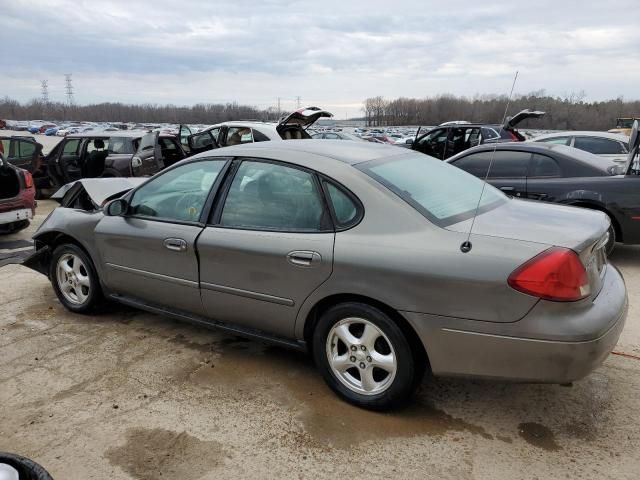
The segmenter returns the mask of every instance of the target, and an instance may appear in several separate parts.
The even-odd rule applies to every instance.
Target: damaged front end
[[[65,185],[58,190],[51,198],[60,201],[60,206],[53,210],[40,226],[33,237],[35,251],[23,261],[23,265],[49,277],[51,255],[56,246],[62,243],[75,243],[91,254],[93,249],[93,235],[95,227],[103,217],[102,208],[108,201],[119,197],[147,180],[142,178],[105,178],[103,179],[84,179]]]

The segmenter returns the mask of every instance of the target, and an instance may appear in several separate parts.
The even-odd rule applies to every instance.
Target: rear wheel
[[[102,303],[102,293],[97,274],[91,260],[83,250],[74,244],[64,244],[57,247],[54,251],[51,259],[49,276],[56,294],[61,303],[69,310],[78,313],[89,313],[93,311]]]
[[[422,368],[416,362],[416,358],[406,337],[396,323],[382,311],[369,305],[355,302],[336,305],[325,312],[321,317],[315,330],[313,340],[313,349],[315,361],[327,383],[339,396],[353,404],[370,409],[383,410],[398,406],[411,396],[421,377]]]

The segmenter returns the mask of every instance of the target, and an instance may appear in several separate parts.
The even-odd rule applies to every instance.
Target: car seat
[[[93,178],[101,176],[104,171],[106,158],[109,152],[105,148],[105,144],[103,139],[96,139],[93,141],[95,149],[90,153],[83,166],[83,177],[88,178]]]

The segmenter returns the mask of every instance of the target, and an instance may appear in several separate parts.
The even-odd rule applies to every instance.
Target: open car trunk
[[[15,198],[20,192],[20,184],[21,182],[17,170],[9,166],[0,166],[0,200]]]
[[[333,116],[331,113],[318,107],[307,107],[295,111],[281,118],[276,128],[278,132],[283,140],[310,138],[309,134],[305,130],[321,118],[329,118]]]

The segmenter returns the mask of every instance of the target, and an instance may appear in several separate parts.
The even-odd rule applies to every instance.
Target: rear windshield
[[[444,227],[471,218],[479,205],[478,213],[486,212],[507,201],[507,197],[497,189],[463,170],[426,155],[418,153],[410,154],[378,159],[357,165],[359,169],[398,195],[432,222]],[[480,202],[480,197],[484,184],[484,191]]]

